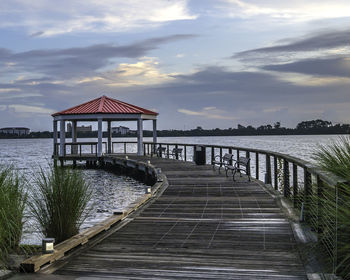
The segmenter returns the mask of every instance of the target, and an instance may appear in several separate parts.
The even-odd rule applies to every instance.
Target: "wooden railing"
[[[230,146],[192,144],[168,143],[159,143],[155,144],[146,142],[143,145],[145,155],[155,156],[155,152],[158,147],[165,147],[166,149],[164,156],[172,159],[171,152],[173,148],[183,148],[183,153],[182,160],[187,161],[192,161],[196,146],[201,146],[205,148],[206,163],[211,164],[217,154],[222,157],[225,153],[234,154],[236,160],[242,156],[247,157],[251,159],[251,163],[248,167],[248,171],[251,176],[258,180],[264,179],[265,184],[281,194],[281,196],[290,201],[292,206],[299,215],[301,220],[308,224],[322,242],[331,259],[333,267],[333,272],[335,272],[337,265],[337,239],[338,235],[337,212],[337,203],[330,209],[324,209],[324,200],[338,201],[338,188],[346,182],[339,178],[323,172],[310,162],[285,154],[264,150]],[[114,151],[121,153],[136,153],[136,142],[113,142]],[[173,159],[179,159],[177,156]]]
[[[94,155],[97,157],[97,148],[98,142],[77,142],[73,143],[69,142],[64,144],[64,156],[69,155],[77,155],[81,156],[85,154]],[[60,143],[57,143],[54,151],[54,155],[56,156],[60,155]],[[103,152],[105,153],[107,150],[107,142],[102,142]]]

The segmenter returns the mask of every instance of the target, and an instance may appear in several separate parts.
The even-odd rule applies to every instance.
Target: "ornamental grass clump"
[[[339,184],[335,187],[326,185],[324,191],[325,195],[324,196],[323,203],[324,207],[328,209],[326,214],[332,218],[331,221],[337,221],[337,226],[335,226],[331,232],[324,230],[323,235],[320,240],[321,243],[324,240],[333,240],[336,245],[336,252],[335,256],[336,260],[336,273],[346,279],[350,279],[350,184],[350,136],[342,136],[336,141],[334,141],[326,146],[319,146],[318,150],[314,153],[314,158],[321,169],[342,179],[348,183]],[[334,236],[336,236],[337,240],[334,240]]]
[[[27,201],[27,195],[24,186],[24,182],[16,172],[11,167],[0,169],[0,266],[5,266],[6,258],[9,253],[17,250],[21,239],[24,221],[23,219],[25,206]]]
[[[91,198],[91,191],[89,185],[84,179],[82,174],[79,170],[52,166],[46,171],[41,169],[35,177],[34,182],[35,187],[33,190],[29,205],[30,210],[40,229],[44,236],[55,238],[55,243],[58,243],[79,233],[79,228],[86,218],[89,212],[87,208],[89,202]]]

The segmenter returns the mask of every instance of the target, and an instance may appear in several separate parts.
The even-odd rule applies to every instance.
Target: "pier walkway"
[[[133,159],[150,160],[152,164],[160,168],[167,177],[169,185],[159,196],[154,198],[145,206],[124,220],[119,228],[100,242],[72,257],[68,258],[60,268],[54,272],[57,276],[72,277],[94,277],[98,279],[110,278],[115,279],[284,279],[307,279],[306,273],[300,259],[290,224],[270,194],[257,181],[247,182],[246,177],[233,183],[232,178],[213,170],[211,166],[197,166],[193,163],[159,158],[145,158],[134,156]]]

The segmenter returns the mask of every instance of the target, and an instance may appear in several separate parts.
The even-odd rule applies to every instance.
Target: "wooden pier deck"
[[[238,182],[233,182],[231,177],[226,178],[224,174],[220,174],[209,166],[197,166],[192,163],[156,158],[147,158],[153,164],[161,168],[168,178],[169,186],[160,196],[124,221],[124,226],[107,237],[97,244],[75,256],[66,260],[64,265],[54,272],[57,276],[94,277],[100,279],[249,279],[307,279],[306,273],[300,259],[290,224],[268,192],[256,182],[248,182],[245,178]]]

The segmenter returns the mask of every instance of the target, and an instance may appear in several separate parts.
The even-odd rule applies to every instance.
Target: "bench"
[[[221,157],[218,155],[216,155],[214,160],[212,162],[213,168],[215,171],[215,166],[218,165],[219,167],[219,173],[222,166],[223,167],[226,169],[226,165],[227,166],[232,164],[233,156],[233,154],[226,153],[223,157]]]
[[[249,167],[250,162],[250,158],[244,157],[240,157],[235,163],[234,165],[227,165],[225,166],[226,172],[226,176],[228,176],[227,174],[230,169],[232,172],[233,179],[235,182],[235,175],[237,172],[240,173],[240,178],[242,175],[241,173],[244,172],[248,177],[249,182],[250,180],[250,165]]]
[[[156,149],[156,153],[157,157],[163,157],[163,154],[165,157],[166,149],[165,147],[160,147],[160,146]]]
[[[173,159],[177,159],[181,158],[182,161],[182,153],[183,149],[181,148],[173,148],[171,155],[173,158]]]

